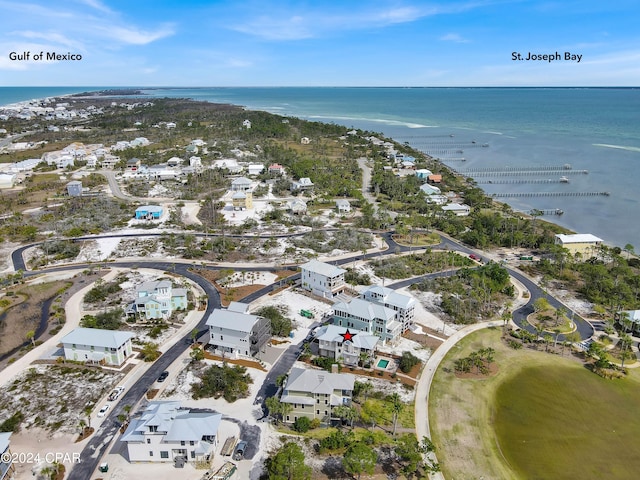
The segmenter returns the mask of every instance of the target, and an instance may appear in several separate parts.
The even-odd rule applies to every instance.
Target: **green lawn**
[[[495,411],[495,429],[502,453],[513,468],[524,478],[574,479],[583,478],[634,479],[640,477],[640,456],[638,452],[640,437],[640,388],[636,382],[629,380],[606,380],[586,370],[562,362],[555,366],[524,368],[518,375],[502,383],[496,390]]]
[[[640,476],[640,456],[637,452],[640,443],[640,369],[631,369],[628,378],[617,380],[606,380],[590,372],[578,361],[527,349],[516,351],[505,346],[500,340],[499,330],[484,330],[471,335],[459,342],[445,358],[435,376],[430,397],[429,410],[433,441],[446,479],[634,479]],[[478,379],[460,379],[453,374],[453,361],[488,345],[496,350],[497,374],[493,377]]]

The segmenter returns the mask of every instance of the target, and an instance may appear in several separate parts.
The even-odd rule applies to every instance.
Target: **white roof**
[[[228,305],[227,310],[229,311],[242,313],[247,314],[249,311],[249,305],[245,303],[233,301]]]
[[[331,278],[338,276],[338,275],[346,273],[346,270],[333,265],[318,261],[314,259],[300,266],[301,270],[305,270],[325,276]]]
[[[247,197],[245,193],[240,191],[238,191],[232,195],[232,199],[246,199]]]
[[[560,240],[562,244],[573,243],[592,243],[603,242],[603,240],[591,234],[572,234],[568,235],[562,234],[557,234],[556,237]]]
[[[250,332],[260,317],[257,316],[224,309],[214,309],[214,310],[206,321],[207,326],[219,327],[242,332]]]
[[[351,341],[355,347],[372,350],[379,341],[379,337],[356,329],[350,329],[332,324],[321,327],[318,331],[316,338],[323,341],[336,342],[341,345],[344,341],[342,334],[343,334],[348,330],[353,336]]]
[[[136,212],[157,212],[162,213],[163,209],[161,206],[153,205],[147,205],[145,206],[141,206],[136,209]]]
[[[625,313],[628,315],[628,319],[635,323],[640,323],[640,310],[627,310],[629,311],[624,311],[621,313]]]
[[[61,339],[62,343],[70,344],[87,345],[99,347],[118,348],[124,344],[135,335],[133,333],[115,330],[111,330],[87,328],[76,328]]]
[[[380,300],[384,303],[396,306],[405,309],[415,305],[416,302],[414,298],[400,293],[390,288],[377,285],[372,285],[363,291],[362,295],[366,297],[367,292],[382,296]]]
[[[336,199],[336,204],[338,207],[341,206],[349,207],[350,206],[350,202],[348,200],[344,199],[338,199],[337,201]]]
[[[232,185],[242,185],[251,184],[252,182],[251,180],[245,177],[240,177],[238,178],[237,178],[232,181]]]
[[[466,211],[471,210],[469,206],[465,204],[454,203],[450,203],[450,204],[442,206],[442,210],[449,211]]]

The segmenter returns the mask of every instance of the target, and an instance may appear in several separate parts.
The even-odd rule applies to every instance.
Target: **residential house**
[[[573,255],[578,253],[585,257],[589,258],[596,255],[599,247],[602,244],[603,240],[591,234],[572,234],[568,235],[562,234],[557,234],[555,237],[555,244],[559,245],[568,250]]]
[[[175,122],[168,122],[165,124],[165,128],[168,129],[173,129],[177,126]]]
[[[373,285],[366,288],[361,294],[361,298],[371,302],[375,302],[395,311],[397,320],[402,324],[402,332],[407,331],[413,323],[415,312],[416,300],[412,297],[407,295],[401,294],[394,290],[389,288],[377,285]]]
[[[354,375],[346,373],[330,373],[320,370],[310,370],[294,367],[290,372],[284,384],[280,402],[289,404],[292,408],[283,421],[293,424],[299,417],[306,417],[310,419],[318,419],[325,423],[329,423],[333,417],[334,408],[340,406],[351,406],[355,379]]]
[[[126,169],[129,171],[134,172],[138,170],[141,166],[141,160],[137,158],[132,158],[126,161]]]
[[[437,187],[429,184],[424,184],[420,186],[420,190],[427,195],[437,195],[441,194],[441,190]]]
[[[230,173],[235,174],[240,173],[243,169],[243,167],[239,165],[237,159],[221,159],[213,162],[212,168],[217,169],[227,169]]]
[[[280,176],[284,174],[284,168],[281,164],[273,163],[275,164],[271,164],[268,168],[268,173],[271,174],[280,175]]]
[[[11,188],[15,185],[17,177],[18,176],[14,173],[10,173],[0,172],[0,188]]]
[[[300,266],[301,270],[301,287],[311,292],[316,295],[328,298],[332,298],[341,293],[346,287],[344,276],[347,271],[336,266],[321,262],[314,259]]]
[[[253,208],[252,197],[252,192],[247,192],[237,191],[232,196],[232,201],[233,209],[237,211],[240,210],[245,210]]]
[[[271,336],[270,321],[264,317],[248,314],[245,306],[236,301],[232,308],[224,309],[215,309],[207,319],[206,324],[209,329],[209,345],[219,354],[237,358],[241,356],[255,356],[269,340]]]
[[[292,181],[291,186],[291,190],[294,191],[305,191],[313,189],[314,185],[308,177],[304,177],[302,178],[301,178],[297,181]]]
[[[118,156],[110,154],[105,154],[101,160],[101,165],[103,169],[113,169],[120,160]]]
[[[415,171],[415,176],[419,179],[425,181],[427,181],[428,177],[433,174],[430,170],[426,169],[419,169]]]
[[[163,209],[161,206],[153,205],[148,205],[144,206],[141,206],[136,209],[135,214],[135,218],[137,219],[156,220],[160,219],[163,213]]]
[[[126,310],[126,314],[138,314],[142,316],[147,320],[158,319],[166,319],[170,317],[175,310],[186,310],[188,306],[187,289],[183,288],[173,288],[172,282],[168,280],[160,280],[158,281],[151,281],[143,283],[136,291],[136,299]]]
[[[402,323],[397,320],[397,311],[377,303],[358,298],[354,298],[347,302],[338,302],[332,306],[333,314],[333,324],[348,328],[364,331],[370,334],[376,335],[382,339],[383,343],[396,340],[402,334]]]
[[[449,200],[447,196],[443,195],[434,194],[432,195],[427,195],[425,198],[426,202],[438,205],[445,205]]]
[[[208,461],[212,459],[215,447],[218,443],[218,431],[222,417],[221,414],[199,410],[195,411],[181,408],[181,403],[176,401],[151,401],[139,417],[134,417],[120,440],[126,443],[129,462],[175,462],[178,466],[184,461]]]
[[[306,214],[307,210],[307,205],[305,201],[300,199],[294,199],[294,200],[287,202],[287,208],[292,214],[296,214],[298,215],[302,214]]]
[[[177,157],[174,156],[167,160],[166,165],[169,167],[176,167],[181,165],[184,163],[184,159]]]
[[[188,155],[197,155],[199,151],[198,147],[196,145],[192,144],[191,144],[187,146],[185,150]]]
[[[320,328],[315,337],[318,341],[319,349],[319,355],[336,360],[341,360],[344,365],[357,366],[361,358],[372,359],[375,355],[375,349],[380,340],[379,336],[371,335],[366,332],[334,325],[325,325]]]
[[[0,435],[0,480],[14,480],[16,477],[16,468],[13,462],[13,455],[10,449],[10,439],[12,432],[2,432]]]
[[[252,181],[245,177],[240,177],[234,179],[231,184],[231,191],[250,191],[252,188]]]
[[[302,137],[301,139],[301,143],[302,145],[306,145],[310,144],[310,140],[309,137]]]
[[[258,175],[262,173],[264,169],[264,165],[262,164],[249,164],[247,168],[248,172],[249,175],[253,176]]]
[[[77,197],[82,196],[83,191],[82,182],[80,181],[71,181],[66,184],[66,187],[68,196],[73,197]]]
[[[427,177],[428,182],[435,184],[443,183],[442,182],[442,175],[438,174],[432,174]]]
[[[444,212],[451,212],[458,216],[468,216],[470,213],[470,206],[465,204],[455,203],[451,203],[441,207]]]
[[[151,142],[145,137],[138,137],[136,138],[130,142],[130,146],[132,147],[149,146]]]
[[[121,366],[129,356],[133,354],[131,339],[135,334],[129,332],[89,328],[76,328],[60,340],[63,345],[65,357],[68,360],[100,363],[113,366]]]
[[[351,206],[349,201],[345,199],[339,199],[337,200],[336,201],[336,208],[338,212],[342,214],[351,212]]]
[[[250,129],[251,127],[251,121],[247,119],[245,119],[242,123],[243,127],[247,128],[245,129]]]

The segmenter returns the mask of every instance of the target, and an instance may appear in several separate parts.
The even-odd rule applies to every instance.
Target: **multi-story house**
[[[347,328],[334,325],[325,325],[319,329],[316,335],[319,347],[319,355],[325,357],[337,360],[341,360],[343,364],[356,367],[361,359],[365,362],[370,361],[375,355],[375,350],[380,338],[362,331]]]
[[[300,266],[301,270],[301,287],[316,295],[328,298],[332,298],[341,293],[346,287],[344,276],[346,272],[344,269],[325,263],[316,260],[312,260]]]
[[[380,304],[367,301],[359,298],[355,298],[348,302],[339,302],[333,305],[333,324],[348,328],[360,330],[379,337],[385,343],[396,339],[402,334],[402,323],[397,320],[397,312]]]
[[[333,417],[333,409],[338,406],[351,406],[355,378],[353,374],[331,373],[321,370],[310,370],[294,367],[290,372],[284,385],[280,401],[291,405],[291,410],[285,417],[284,422],[293,423],[300,417],[307,417],[311,419],[318,419],[325,423],[329,423]]]
[[[126,443],[130,462],[169,462],[198,461],[209,460],[213,457],[214,449],[217,444],[218,429],[223,415],[210,412],[195,412],[181,408],[180,402],[170,401],[153,401],[148,404],[146,408],[138,418],[134,418],[120,440]]]
[[[107,365],[118,366],[122,365],[127,358],[133,353],[131,339],[135,334],[123,331],[87,328],[76,328],[60,340],[63,345],[65,357],[68,360],[99,363],[103,363]]]
[[[416,300],[409,296],[401,294],[392,289],[376,285],[369,287],[361,293],[361,298],[371,302],[375,302],[395,311],[396,313],[396,320],[402,323],[402,332],[407,331],[413,323],[415,311]]]
[[[228,309],[215,309],[206,321],[210,333],[209,343],[215,351],[223,355],[236,357],[241,356],[255,356],[271,337],[271,328],[269,319],[248,313],[248,305],[237,302],[232,302]]]
[[[187,289],[181,288],[173,288],[172,283],[168,280],[144,282],[136,291],[136,300],[126,310],[126,314],[139,314],[148,320],[155,319],[168,319],[175,310],[186,310],[188,305],[187,296]]]

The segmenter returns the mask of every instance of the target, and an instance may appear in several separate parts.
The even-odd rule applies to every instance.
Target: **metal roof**
[[[332,306],[333,311],[339,310],[348,313],[355,317],[365,319],[371,321],[378,318],[390,321],[394,319],[396,315],[395,311],[380,304],[357,298],[353,298],[350,302],[338,302]]]
[[[291,369],[284,388],[284,394],[289,396],[289,392],[305,392],[317,394],[332,394],[334,390],[353,390],[355,379],[354,375],[346,373],[330,373],[323,370],[309,370],[295,367]]]
[[[377,285],[372,285],[363,291],[362,294],[365,299],[368,292],[382,296],[380,303],[384,303],[406,309],[412,306],[416,303],[415,299],[409,296],[401,294],[392,289]],[[376,301],[378,299],[371,299],[372,301]]]
[[[333,265],[318,261],[314,259],[300,266],[301,269],[304,270],[322,275],[331,278],[344,274],[346,270]]]
[[[568,235],[562,234],[557,234],[556,236],[563,244],[574,243],[592,243],[603,242],[603,240],[591,234],[572,234]]]
[[[71,344],[86,345],[100,347],[117,348],[121,346],[134,336],[134,333],[115,330],[111,330],[87,328],[76,328],[61,339],[61,343]]]
[[[351,341],[355,347],[362,348],[370,350],[374,349],[379,340],[379,336],[372,335],[365,331],[361,331],[356,329],[350,328],[349,331],[353,336]],[[348,328],[330,324],[322,327],[318,331],[316,338],[323,341],[336,342],[341,345],[344,341],[344,340],[341,334],[344,334]]]
[[[219,327],[242,332],[251,332],[254,325],[259,321],[260,317],[253,315],[232,311],[225,309],[214,309],[214,310],[206,321],[207,326]]]

